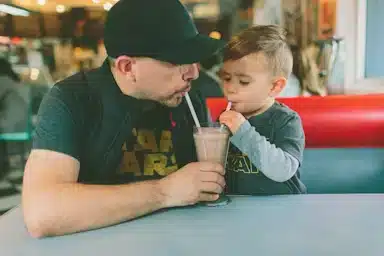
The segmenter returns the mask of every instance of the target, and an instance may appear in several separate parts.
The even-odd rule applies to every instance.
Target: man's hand
[[[219,116],[220,123],[224,124],[229,128],[233,135],[234,134],[235,134],[240,127],[246,120],[244,116],[240,113],[232,110],[230,110],[222,113],[220,117]]]
[[[224,180],[225,170],[221,165],[213,163],[201,162],[194,163],[190,163],[176,172],[166,177],[159,181],[161,188],[161,190],[164,194],[166,198],[165,207],[173,207],[191,205],[201,201],[214,201],[219,198],[219,194],[223,192],[225,185],[225,178]]]

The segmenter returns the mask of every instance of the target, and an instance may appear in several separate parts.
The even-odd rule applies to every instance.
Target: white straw
[[[190,111],[195,123],[196,127],[199,128],[201,127],[200,123],[197,116],[191,100],[189,95],[187,91],[187,93],[185,95],[186,100],[189,107]]]
[[[226,111],[229,111],[230,110],[232,106],[232,102],[228,102],[226,109]]]
[[[229,111],[230,110],[232,106],[232,102],[228,102],[227,106],[225,111]],[[222,129],[220,130],[223,130],[225,126],[222,124],[220,128]]]

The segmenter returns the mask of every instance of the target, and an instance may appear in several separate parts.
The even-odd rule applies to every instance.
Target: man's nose
[[[183,75],[183,80],[186,81],[191,81],[197,79],[199,75],[199,71],[198,66],[195,62],[194,64],[186,65],[185,66],[183,70],[184,70]]]

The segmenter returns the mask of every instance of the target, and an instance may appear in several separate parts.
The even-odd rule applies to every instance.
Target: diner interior
[[[298,113],[303,123],[306,141],[300,177],[307,188],[307,195],[297,195],[308,200],[282,196],[253,197],[249,203],[243,196],[223,208],[181,212],[180,208],[167,215],[160,215],[121,226],[113,227],[113,231],[104,230],[46,241],[41,246],[27,239],[21,231],[24,224],[7,221],[5,217],[20,208],[24,168],[30,152],[40,104],[44,97],[56,83],[80,71],[87,71],[100,67],[107,57],[103,37],[104,22],[108,12],[119,0],[0,0],[0,57],[8,62],[20,80],[17,85],[25,104],[24,123],[8,131],[1,122],[3,110],[0,105],[0,224],[0,241],[5,237],[12,237],[15,246],[22,243],[24,249],[15,250],[4,255],[28,255],[24,250],[31,250],[31,255],[59,255],[57,251],[65,243],[76,248],[78,255],[107,255],[107,246],[114,246],[107,238],[115,239],[139,255],[153,255],[148,242],[158,247],[158,255],[245,255],[251,249],[266,255],[310,255],[303,252],[314,250],[313,255],[382,255],[384,230],[379,217],[384,213],[384,101],[384,66],[382,62],[384,55],[384,28],[379,18],[384,10],[384,1],[364,0],[181,0],[191,15],[200,33],[226,42],[234,35],[251,26],[274,24],[285,28],[294,60],[293,70],[284,89],[277,99]],[[199,90],[205,101],[213,121],[226,109],[227,103],[221,90],[218,72],[222,64],[221,57],[216,55],[200,63],[200,77],[192,82],[192,90]],[[234,233],[251,227],[256,228],[258,248],[253,247],[253,233],[246,238]],[[244,223],[242,212],[249,211],[259,212],[254,223]],[[289,220],[284,223],[276,212],[283,212]],[[0,103],[3,98],[3,84],[0,79]],[[270,229],[270,220],[273,216],[277,224]],[[298,219],[303,220],[298,224],[299,236],[294,230]],[[178,242],[169,247],[171,235]],[[171,232],[160,239],[159,232]],[[21,212],[15,212],[13,217],[21,217]],[[363,249],[356,249],[353,244],[360,244]],[[184,248],[203,247],[189,251]],[[352,235],[361,231],[361,237]],[[329,230],[336,233],[328,237]],[[312,223],[324,223],[319,227]],[[228,225],[228,229],[223,229],[221,225]],[[334,201],[327,203],[329,196]],[[370,232],[372,237],[363,237]],[[6,74],[0,71],[0,78]],[[332,239],[338,242],[328,244]],[[244,240],[237,241],[237,236]]]

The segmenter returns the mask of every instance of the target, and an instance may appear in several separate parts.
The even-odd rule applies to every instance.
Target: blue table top
[[[54,238],[34,239],[29,236],[25,229],[20,208],[16,208],[0,218],[0,254],[9,256],[18,255],[40,256],[51,255],[138,255],[142,256],[153,255],[181,256],[196,255],[278,255],[311,256],[322,255],[375,256],[384,255],[384,195],[306,195],[259,197],[232,197],[232,202],[227,206],[215,208],[204,207],[180,208],[160,212],[132,221],[102,229]]]

